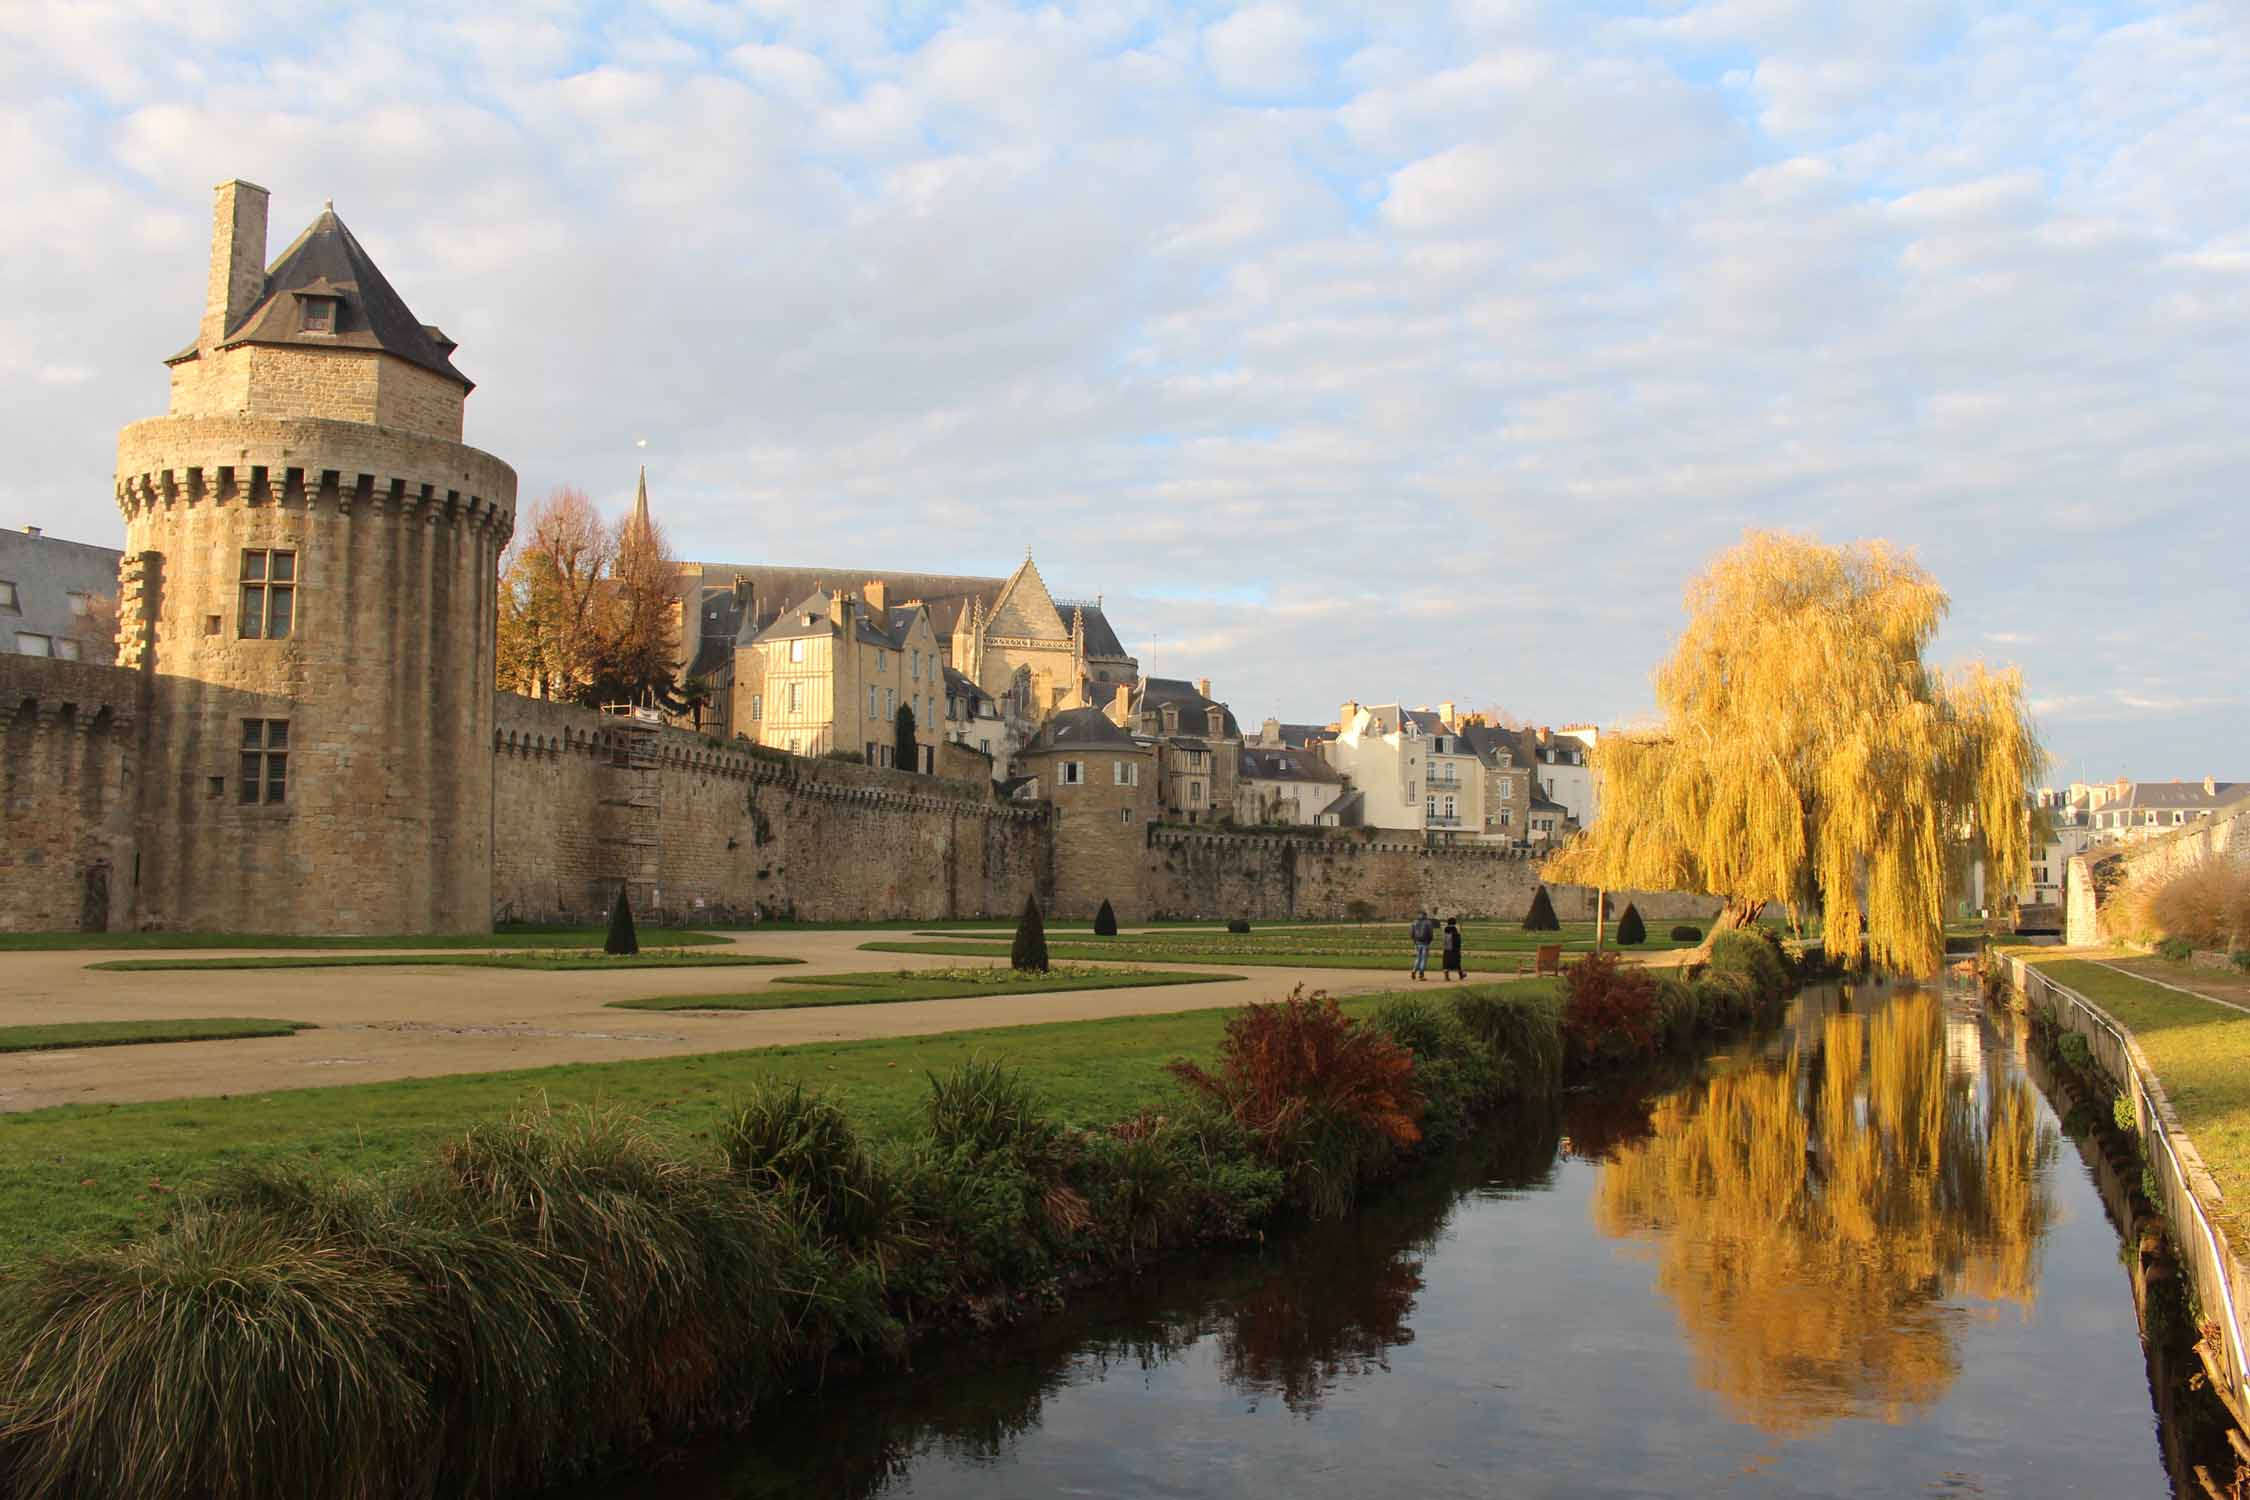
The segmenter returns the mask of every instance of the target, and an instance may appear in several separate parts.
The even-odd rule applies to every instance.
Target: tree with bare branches
[[[2030,854],[2024,795],[2046,763],[2027,713],[2019,673],[1972,666],[1950,679],[1923,659],[1949,601],[1917,562],[1879,541],[1832,548],[1793,534],[1752,532],[1688,588],[1689,626],[1656,679],[1662,723],[1652,731],[1603,736],[1593,760],[1602,782],[1602,816],[1546,865],[1545,879],[1620,889],[1705,891],[1727,902],[1714,932],[1753,921],[1769,902],[1822,914],[1828,951],[1847,962],[1864,951],[1898,973],[1932,973],[1941,965],[1944,904],[1965,844],[1979,840],[1991,880],[2003,891],[2026,883]]]

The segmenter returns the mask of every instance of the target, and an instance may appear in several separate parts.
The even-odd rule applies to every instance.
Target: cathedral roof
[[[248,343],[382,351],[472,388],[473,384],[453,366],[450,355],[456,346],[435,327],[419,322],[332,208],[326,208],[267,271],[258,301],[221,337],[220,348]],[[332,331],[307,332],[304,325],[307,300],[336,298]],[[197,356],[199,348],[192,344],[166,363],[178,363]]]

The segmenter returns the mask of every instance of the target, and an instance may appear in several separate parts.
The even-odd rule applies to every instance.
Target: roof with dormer
[[[396,293],[366,251],[330,206],[325,209],[265,272],[263,289],[247,313],[223,333],[219,347],[254,344],[371,350],[389,354],[460,383],[466,391],[475,385],[452,364],[451,354],[456,345],[435,326],[421,323]],[[331,331],[307,332],[304,305],[313,298],[334,298],[336,303]],[[199,356],[198,344],[192,344],[166,362],[174,365]]]
[[[1111,722],[1098,708],[1079,708],[1060,711],[1050,716],[1023,751],[1028,754],[1096,747],[1117,750],[1144,749],[1133,736]]]
[[[786,605],[818,589],[859,588],[866,582],[882,582],[891,602],[920,602],[928,608],[933,632],[943,644],[964,627],[973,603],[982,602],[989,624],[1014,578],[875,571],[858,568],[745,565],[707,562],[689,565],[699,571],[706,587],[729,586],[738,581],[750,584],[757,626],[771,623]],[[1067,634],[1072,612],[1083,611],[1088,657],[1123,660],[1129,659],[1100,604],[1058,603],[1048,598],[1060,623],[1054,638]]]
[[[1143,679],[1132,691],[1129,710],[1137,724],[1142,715],[1159,715],[1166,706],[1177,710],[1178,733],[1192,735],[1209,734],[1208,712],[1215,707],[1221,711],[1223,728],[1218,737],[1231,740],[1241,740],[1241,731],[1230,709],[1200,692],[1196,685],[1182,680],[1151,677]]]

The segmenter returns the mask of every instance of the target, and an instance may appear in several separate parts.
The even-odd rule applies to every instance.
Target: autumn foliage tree
[[[678,623],[675,584],[676,570],[662,531],[641,512],[608,524],[583,492],[560,488],[526,510],[502,563],[497,648],[497,684],[503,691],[590,704],[649,701],[677,710],[683,704],[677,690]]]
[[[1913,559],[1878,541],[1833,548],[1797,535],[1752,532],[1688,588],[1689,626],[1655,682],[1663,721],[1654,731],[1603,736],[1593,758],[1602,786],[1603,816],[1546,865],[1545,879],[1624,889],[1700,891],[1725,899],[1716,929],[1747,925],[1770,903],[1822,915],[1828,952],[1848,964],[1865,952],[1897,972],[1932,973],[1942,962],[1943,907],[1960,848],[1975,840],[1998,889],[2026,883],[2030,853],[2023,796],[2046,762],[2027,715],[2019,674],[1973,666],[1950,678],[1923,660],[1948,605],[1946,594]]]

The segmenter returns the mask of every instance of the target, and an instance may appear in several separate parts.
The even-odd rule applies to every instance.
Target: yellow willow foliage
[[[1867,917],[1866,947],[1878,963],[1902,973],[1933,973],[1942,963],[1943,907],[1959,845],[1977,840],[1996,888],[2012,891],[2028,879],[2030,853],[2023,794],[2046,765],[2025,707],[2019,674],[1972,667],[1950,681],[1922,659],[1948,606],[1945,594],[1911,558],[1878,541],[1836,548],[1784,533],[1752,532],[1688,588],[1689,626],[1655,680],[1663,723],[1650,733],[1605,736],[1593,755],[1602,783],[1603,816],[1546,866],[1546,879],[1619,888],[1698,890],[1741,902],[1781,903],[1797,914],[1818,902],[1831,951],[1847,961],[1861,954],[1860,917]]]
[[[1658,1285],[1674,1303],[1695,1354],[1699,1383],[1719,1394],[1739,1418],[1776,1432],[1795,1433],[1837,1418],[1878,1414],[1891,1421],[1942,1396],[1959,1369],[1945,1301],[1957,1292],[2029,1306],[2036,1293],[2038,1249],[2053,1215],[2041,1171],[2055,1152],[2022,1080],[1991,1079],[1991,1101],[1980,1114],[1977,1077],[1949,1069],[1942,1015],[1935,998],[1920,993],[1891,1002],[1871,1024],[1854,1014],[1828,1017],[1818,1050],[1771,1069],[1744,1070],[1664,1101],[1652,1114],[1653,1133],[1603,1167],[1593,1206],[1602,1233],[1654,1243]]]

